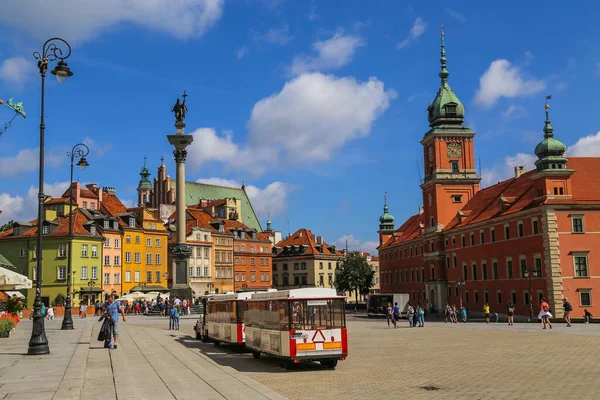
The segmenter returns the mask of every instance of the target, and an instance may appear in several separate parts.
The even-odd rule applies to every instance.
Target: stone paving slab
[[[16,333],[9,338],[0,340],[0,399],[58,399],[63,400],[100,398],[104,400],[119,399],[208,399],[285,399],[270,389],[247,377],[240,379],[237,371],[224,369],[205,355],[186,346],[186,340],[194,340],[182,332],[165,330],[169,320],[150,321],[151,328],[134,322],[148,322],[148,317],[128,317],[128,323],[120,322],[120,335],[119,348],[115,350],[103,349],[103,343],[96,340],[100,325],[95,317],[82,320],[75,319],[75,331],[60,331],[61,319],[46,322],[46,328],[51,354],[42,356],[26,356],[27,344],[31,333],[32,321],[26,320],[21,322]],[[191,319],[187,323],[190,327],[195,321]]]

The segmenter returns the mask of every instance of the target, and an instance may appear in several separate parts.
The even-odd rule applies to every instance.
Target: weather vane
[[[8,121],[0,131],[0,138],[4,134],[11,125],[12,121],[19,115],[26,119],[26,114],[23,107],[22,102],[14,103],[12,98],[10,98],[7,105],[1,98],[0,100],[0,104],[10,109],[15,112],[14,116]]]

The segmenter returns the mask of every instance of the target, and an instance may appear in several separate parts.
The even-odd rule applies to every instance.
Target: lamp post
[[[91,297],[91,294],[95,285],[95,279],[91,278],[90,279],[88,283],[87,283],[90,288],[90,295]],[[88,295],[88,303],[90,300],[90,298]]]
[[[68,67],[65,61],[71,54],[71,47],[67,42],[59,38],[52,38],[44,43],[41,53],[37,52],[32,53],[34,57],[38,62],[38,67],[41,77],[41,104],[40,127],[39,164],[38,220],[36,259],[36,293],[34,302],[33,327],[28,349],[28,355],[41,355],[50,353],[48,342],[45,331],[44,322],[44,317],[41,312],[42,306],[41,292],[42,286],[42,231],[41,227],[44,217],[44,195],[43,191],[44,179],[44,140],[45,126],[44,115],[45,77],[48,67],[49,62],[59,59],[59,61],[51,73],[56,76],[59,82],[63,83],[73,74]],[[65,52],[58,45],[67,47]]]
[[[529,280],[529,322],[534,319],[533,318],[533,296],[532,279],[533,277],[537,277],[538,274],[536,269],[534,268],[530,268],[525,271],[525,275]]]
[[[72,264],[73,230],[72,216],[73,212],[73,171],[75,158],[79,158],[77,165],[83,170],[89,165],[85,157],[89,154],[89,147],[82,143],[79,143],[74,146],[71,151],[66,154],[70,157],[70,177],[69,222],[68,245],[67,288],[67,295],[65,305],[64,317],[61,328],[63,330],[70,330],[74,329],[72,317],[71,294],[71,278]]]
[[[459,288],[459,296],[460,294],[459,302],[459,306],[462,311],[463,306],[462,295],[462,288],[466,283],[464,279],[458,279],[456,282],[456,284]]]

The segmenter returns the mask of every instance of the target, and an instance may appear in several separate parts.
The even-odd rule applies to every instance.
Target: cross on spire
[[[144,169],[146,166],[147,157],[145,156],[144,156]]]
[[[160,161],[161,159],[161,165],[164,165],[164,157],[161,157]]]
[[[385,191],[384,194],[384,205],[387,205],[387,191]]]
[[[185,104],[186,98],[188,95],[186,94],[186,90],[184,90],[184,92],[182,96],[183,98],[183,104]]]

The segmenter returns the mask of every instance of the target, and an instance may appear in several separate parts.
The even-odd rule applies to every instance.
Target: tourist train
[[[278,291],[234,293],[210,296],[203,299],[205,312],[198,321],[195,328],[197,338],[205,342],[212,342],[216,345],[223,343],[243,345],[250,350],[255,358],[259,358],[261,354],[268,354],[280,358],[282,367],[287,368],[294,364],[306,361],[319,361],[324,367],[335,368],[339,359],[344,360],[348,354],[348,346],[345,313],[345,297],[337,295],[335,289],[317,288],[302,288]]]

